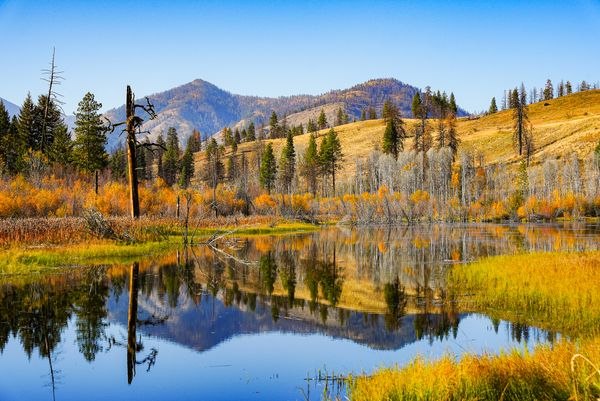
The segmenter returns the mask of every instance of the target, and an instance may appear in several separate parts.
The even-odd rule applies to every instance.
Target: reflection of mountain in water
[[[315,313],[310,312],[308,303],[296,301],[294,307],[282,312],[276,320],[273,316],[273,305],[283,302],[279,299],[270,300],[266,297],[258,301],[254,312],[246,305],[226,306],[221,298],[204,295],[200,303],[196,304],[189,298],[178,304],[176,310],[165,307],[161,301],[155,298],[140,297],[138,315],[139,320],[143,321],[148,317],[162,314],[169,317],[163,324],[141,326],[140,331],[148,335],[165,339],[201,351],[206,351],[225,341],[240,335],[273,332],[304,334],[321,334],[340,339],[348,339],[375,349],[391,350],[400,348],[423,337],[434,339],[455,335],[460,316],[445,314],[411,314],[401,317],[395,331],[386,326],[385,316],[378,314],[368,314],[330,307],[324,312],[325,305],[320,305]],[[121,297],[118,301],[112,296],[108,308],[110,312],[109,319],[125,325],[127,321],[127,298]],[[322,323],[323,313],[328,313],[326,323]]]

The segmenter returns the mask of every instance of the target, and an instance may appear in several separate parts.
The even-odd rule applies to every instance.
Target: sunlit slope
[[[559,158],[574,151],[581,157],[587,156],[595,147],[600,140],[600,90],[593,90],[574,94],[545,102],[529,105],[529,119],[534,131],[535,151],[533,157],[533,164],[550,156]],[[459,120],[457,126],[462,148],[484,153],[486,163],[515,162],[518,158],[512,144],[512,109],[472,120],[465,118]],[[375,148],[380,147],[385,126],[383,120],[368,120],[335,127],[341,141],[344,157],[342,176],[354,174],[356,160],[368,156]],[[307,146],[309,135],[305,134],[294,138],[297,155],[301,155]],[[413,142],[412,133],[415,120],[404,119],[409,137],[405,144],[405,149],[411,150]],[[271,142],[278,158],[286,139],[275,139],[264,142]],[[257,145],[253,143],[239,145],[239,151],[253,151]],[[196,162],[202,166],[205,156],[203,151],[196,155]],[[435,141],[437,121],[429,120]],[[319,137],[326,135],[327,129],[318,133]],[[226,156],[230,153],[228,148]]]

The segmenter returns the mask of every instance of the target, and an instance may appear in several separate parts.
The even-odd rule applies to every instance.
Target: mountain
[[[380,115],[385,100],[389,98],[396,103],[404,116],[409,116],[412,97],[419,89],[395,79],[377,79],[368,81],[343,90],[333,90],[321,95],[300,95],[274,98],[238,95],[223,90],[208,82],[198,79],[187,84],[149,96],[158,114],[156,119],[145,124],[142,129],[149,131],[151,140],[171,127],[176,128],[182,142],[190,135],[193,129],[199,130],[205,137],[213,135],[226,126],[245,128],[252,120],[257,126],[267,124],[272,111],[276,112],[280,118],[286,115],[290,118],[288,123],[299,124],[306,124],[309,118],[314,118],[323,107],[329,120],[333,122],[338,108],[343,108],[350,118],[359,119],[362,110],[370,106],[374,106]],[[122,106],[106,112],[106,117],[113,122],[124,121],[126,109]],[[124,140],[116,131],[109,138],[108,149],[113,149]],[[467,115],[461,108],[460,115]]]
[[[20,113],[20,107],[0,97],[0,101],[3,102],[4,105],[7,110],[10,117],[17,115]]]

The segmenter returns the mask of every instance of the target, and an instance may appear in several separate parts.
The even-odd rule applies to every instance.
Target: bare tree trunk
[[[136,159],[135,117],[135,107],[134,96],[129,85],[127,86],[126,101],[126,120],[127,142],[128,164],[128,174],[130,190],[131,217],[135,219],[139,218],[140,214],[139,205],[138,180],[137,178]]]
[[[136,338],[138,295],[138,280],[139,266],[138,261],[132,264],[130,271],[129,299],[128,318],[128,335],[127,358],[128,382],[130,385],[135,375],[136,357]]]

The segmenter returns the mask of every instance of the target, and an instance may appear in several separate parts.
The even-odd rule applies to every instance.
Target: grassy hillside
[[[559,158],[574,151],[581,157],[587,156],[595,147],[600,139],[600,90],[577,93],[546,102],[529,105],[529,117],[534,130],[535,151],[533,157],[534,164],[552,156]],[[512,144],[512,109],[472,120],[464,118],[459,120],[457,127],[462,148],[484,153],[486,163],[515,162],[518,158]],[[354,173],[356,158],[364,158],[380,145],[385,127],[384,120],[368,120],[335,127],[340,139],[345,157],[342,176],[348,176]],[[294,137],[297,154],[301,155],[307,146],[309,134]],[[273,139],[265,142],[272,142],[275,153],[278,157],[284,144],[285,139]],[[197,171],[202,171],[201,165],[204,161],[204,151],[196,155]],[[416,121],[411,119],[404,119],[409,136]],[[241,144],[239,150],[252,151],[254,144]],[[413,138],[409,137],[405,144],[405,149],[412,149]],[[434,129],[433,135],[435,139],[435,121],[429,121]],[[324,135],[328,130],[319,131],[319,136]]]

